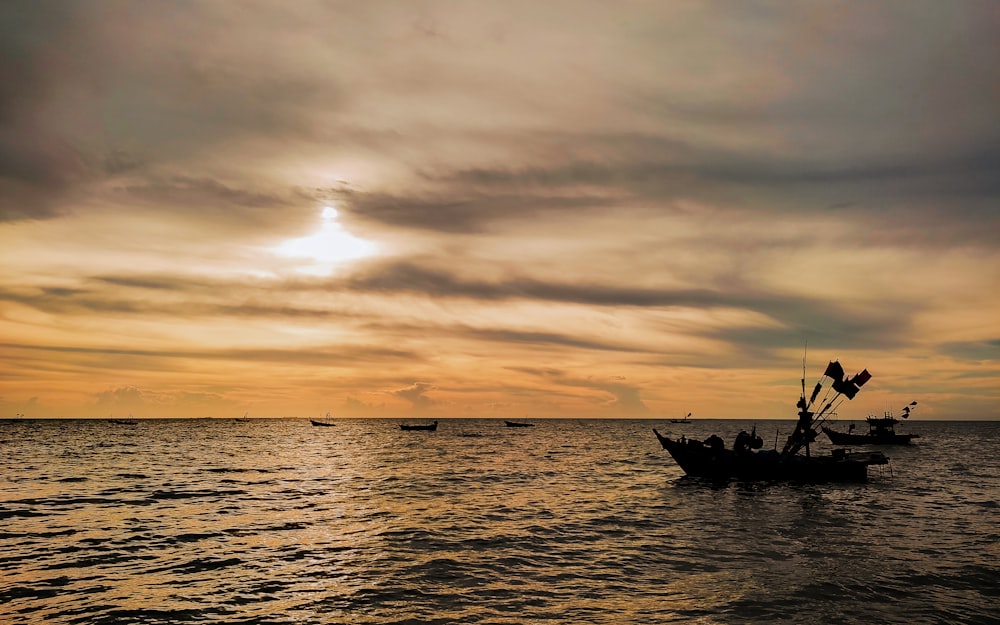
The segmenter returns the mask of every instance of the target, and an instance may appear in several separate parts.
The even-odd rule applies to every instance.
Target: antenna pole
[[[808,343],[806,339],[804,346],[804,349],[802,363],[802,376],[801,378],[802,394],[803,404],[805,399],[805,389],[806,367],[807,349]]]

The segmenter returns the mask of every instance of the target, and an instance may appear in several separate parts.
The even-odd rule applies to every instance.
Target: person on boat
[[[744,430],[741,430],[736,437],[733,448],[736,453],[742,453],[748,451],[751,445],[751,435]]]
[[[714,451],[721,451],[725,449],[725,445],[723,439],[717,435],[713,434],[704,441],[704,444],[710,447]]]

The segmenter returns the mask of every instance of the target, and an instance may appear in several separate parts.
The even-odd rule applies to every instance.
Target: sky
[[[579,418],[794,418],[804,363],[810,387],[831,359],[874,375],[857,398],[838,407],[839,419],[859,419],[919,401],[914,419],[1000,419],[1000,5],[990,0],[563,2],[142,1],[14,1],[0,6],[0,417],[226,417],[243,416]]]

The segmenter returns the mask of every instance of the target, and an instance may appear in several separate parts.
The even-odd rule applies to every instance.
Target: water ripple
[[[99,421],[0,421],[0,439],[5,440],[0,485],[0,622],[12,625],[35,623],[238,623],[267,625],[410,623],[698,623],[996,623],[999,529],[993,520],[1000,496],[1000,427],[996,424],[925,424],[920,447],[892,452],[894,477],[863,485],[803,486],[707,483],[687,478],[662,453],[649,429],[666,424],[638,421],[543,421],[526,430],[508,430],[498,421],[470,419],[441,422],[438,432],[401,434],[391,421],[343,420],[334,431],[317,435],[305,420],[253,421],[235,428],[222,421],[149,421],[124,429]],[[717,422],[709,425],[737,432],[751,424]],[[975,444],[976,463],[961,454]],[[685,434],[707,437],[694,423]]]

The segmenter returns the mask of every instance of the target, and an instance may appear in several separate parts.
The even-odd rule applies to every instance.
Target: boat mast
[[[795,430],[782,451],[782,455],[787,457],[794,455],[805,446],[807,457],[809,453],[809,443],[817,437],[816,428],[826,422],[842,402],[841,395],[851,400],[861,388],[872,376],[866,369],[851,377],[846,377],[843,368],[838,361],[831,361],[823,375],[834,380],[832,387],[836,394],[828,402],[829,390],[820,403],[824,406],[817,412],[810,411],[822,387],[822,378],[815,386],[807,401],[805,394],[805,375],[802,379],[802,394],[798,403],[799,417]]]
[[[801,379],[801,395],[797,403],[798,413],[798,420],[792,433],[782,451],[782,456],[789,457],[795,455],[804,446],[806,450],[806,455],[809,456],[809,442],[810,432],[814,432],[812,428],[812,421],[813,413],[808,409],[815,397],[815,391],[810,401],[806,400],[805,384],[807,349],[807,342],[804,350],[802,363],[803,371]]]
[[[811,402],[806,402],[805,386],[807,353],[807,340],[804,345],[804,349],[802,363],[801,392],[800,401],[801,411],[799,416],[801,424],[808,414],[808,423],[805,431],[804,442],[806,458],[810,456],[810,450],[809,446],[810,438],[810,434],[814,433],[812,426],[812,414],[808,412],[808,407]]]

